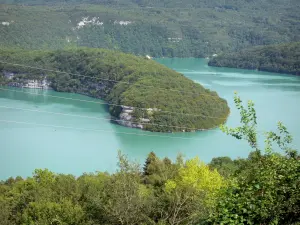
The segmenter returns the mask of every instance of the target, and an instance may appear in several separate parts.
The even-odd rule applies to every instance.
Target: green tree
[[[149,184],[155,186],[155,187],[159,187],[163,186],[165,182],[169,179],[173,178],[175,174],[176,174],[178,169],[174,163],[173,165],[171,160],[167,158],[165,158],[161,160],[156,156],[154,152],[150,152],[146,160],[145,164],[143,168],[143,179],[145,183],[145,184]]]
[[[44,202],[31,202],[26,208],[22,216],[22,224],[27,224],[29,225],[34,224],[47,225],[51,224],[56,225],[78,225],[82,224],[83,225],[88,224],[85,218],[85,214],[83,210],[80,205],[76,204],[74,205],[71,201],[67,200],[63,200],[62,202],[58,203],[46,201]]]
[[[214,224],[292,224],[300,221],[300,193],[299,189],[300,181],[300,162],[298,158],[297,152],[288,147],[292,139],[286,128],[280,123],[278,123],[279,134],[272,132],[266,132],[266,140],[265,153],[262,153],[257,143],[256,118],[256,114],[253,102],[248,102],[248,108],[246,109],[242,106],[242,102],[236,94],[235,99],[235,103],[241,114],[241,126],[236,128],[220,127],[223,131],[232,136],[239,139],[245,139],[255,151],[249,158],[242,171],[240,171],[232,181],[219,200],[216,211],[212,216],[210,222]],[[286,155],[275,153],[272,149],[272,144],[274,140]]]
[[[222,176],[227,177],[232,176],[238,168],[237,162],[233,160],[229,157],[215,157],[217,158],[213,158],[209,164],[208,164],[211,169],[216,169]]]
[[[141,183],[141,172],[138,164],[134,163],[130,163],[126,157],[119,152],[119,171],[113,175],[105,188],[105,193],[107,198],[104,204],[104,209],[109,218],[110,224],[120,224],[125,225],[147,223],[152,220],[148,216],[151,209],[150,199],[152,195],[152,191]]]
[[[202,221],[207,217],[215,205],[218,194],[221,188],[226,187],[226,183],[216,170],[212,171],[202,162],[197,157],[187,161],[182,165],[180,167],[178,173],[173,179],[169,179],[165,184],[164,190],[163,201],[167,203],[163,209],[161,221],[171,225],[180,224],[197,224],[197,222]]]
[[[106,183],[110,181],[110,176],[108,173],[98,172],[95,174],[84,174],[77,179],[80,196],[79,199],[80,204],[84,210],[86,217],[91,219],[93,222],[93,224],[109,224],[108,217],[104,209],[104,203],[106,199],[106,190],[105,192]]]
[[[12,224],[12,221],[10,220],[11,214],[11,208],[9,199],[8,199],[1,195],[3,195],[2,190],[0,192],[0,224],[3,225],[8,225]]]

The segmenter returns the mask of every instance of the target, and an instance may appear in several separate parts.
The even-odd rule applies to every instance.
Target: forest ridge
[[[208,65],[212,66],[223,67],[231,67],[245,69],[258,70],[271,72],[291,74],[296,75],[300,75],[300,42],[295,42],[293,43],[281,44],[277,45],[259,46],[248,49],[244,49],[238,52],[234,52],[224,53],[216,57],[214,57],[209,61]]]
[[[33,49],[55,49],[67,47],[82,46],[115,49],[125,52],[144,55],[148,54],[155,57],[207,57],[224,52],[237,51],[241,49],[259,45],[265,45],[299,41],[300,37],[299,19],[300,3],[296,0],[268,0],[250,1],[246,0],[180,1],[171,0],[167,1],[72,1],[25,1],[20,0],[16,1],[2,1],[1,9],[0,20],[2,24],[0,24],[0,46],[9,46]]]

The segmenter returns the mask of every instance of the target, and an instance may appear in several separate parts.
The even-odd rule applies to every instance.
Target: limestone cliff
[[[39,79],[31,79],[29,74],[21,74],[7,71],[3,71],[3,75],[7,82],[7,85],[13,87],[21,88],[40,89],[50,90],[54,88],[51,87],[51,81],[47,80],[47,75],[41,74],[41,78],[40,76]],[[133,128],[144,129],[144,124],[150,123],[150,119],[142,118],[138,118],[134,115],[134,107],[126,106],[121,106],[122,109],[118,117],[111,116],[112,121],[114,121],[123,126]],[[92,97],[96,97],[88,93],[89,88],[97,86],[97,90],[105,90],[106,86],[93,83],[89,83],[86,87],[82,87],[82,89],[78,93],[86,95]],[[106,95],[103,93],[98,93],[100,99]],[[153,109],[149,109],[150,112]]]

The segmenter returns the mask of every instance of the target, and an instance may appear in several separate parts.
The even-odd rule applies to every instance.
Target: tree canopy
[[[214,54],[239,50],[249,47],[299,41],[300,37],[299,20],[299,13],[300,6],[298,0],[283,0],[279,1],[263,0],[252,1],[248,0],[214,0],[198,1],[194,0],[182,1],[175,0],[153,1],[146,0],[140,1],[127,0],[117,1],[105,0],[101,1],[91,0],[80,1],[76,0],[60,1],[28,0],[5,0],[1,6],[0,22],[0,47],[14,46],[29,49],[59,49],[72,46],[83,46],[97,48],[115,49],[138,55],[150,55],[156,57],[209,57]]]
[[[209,62],[209,66],[228,67],[232,67],[237,68],[257,70],[273,72],[300,75],[300,58],[299,54],[300,50],[300,42],[292,43],[266,46],[247,49],[237,52],[225,53],[216,57],[212,58]]]
[[[133,107],[132,122],[143,125],[144,130],[163,132],[186,131],[192,131],[217,127],[226,120],[229,113],[229,108],[226,101],[218,96],[216,92],[209,90],[187,78],[183,75],[172,70],[154,61],[139,57],[115,51],[100,49],[77,48],[73,49],[52,51],[30,51],[3,49],[0,54],[0,60],[5,63],[0,63],[0,71],[5,72],[12,72],[16,74],[11,80],[7,80],[8,84],[25,83],[30,79],[41,80],[46,79],[50,82],[53,89],[59,91],[79,93],[106,100],[109,104],[109,109],[112,116],[118,119],[122,110],[123,106]],[[142,122],[141,119],[147,119],[151,122]]]

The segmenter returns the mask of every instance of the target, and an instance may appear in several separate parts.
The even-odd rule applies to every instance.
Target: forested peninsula
[[[37,83],[52,88],[56,91],[78,93],[105,100],[109,105],[109,111],[112,117],[120,124],[130,127],[135,127],[150,131],[165,132],[187,132],[213,128],[225,122],[230,110],[226,101],[218,96],[216,92],[209,90],[178,73],[146,57],[139,57],[115,51],[100,49],[77,48],[76,49],[49,51],[23,51],[7,49],[0,52],[0,67],[2,84],[19,87],[26,87],[32,83]]]
[[[230,53],[225,53],[211,59],[208,64],[211,66],[240,68],[245,69],[266,71],[271,72],[291,74],[296,75],[300,75],[300,42],[295,42],[293,43],[256,47],[236,52]]]

